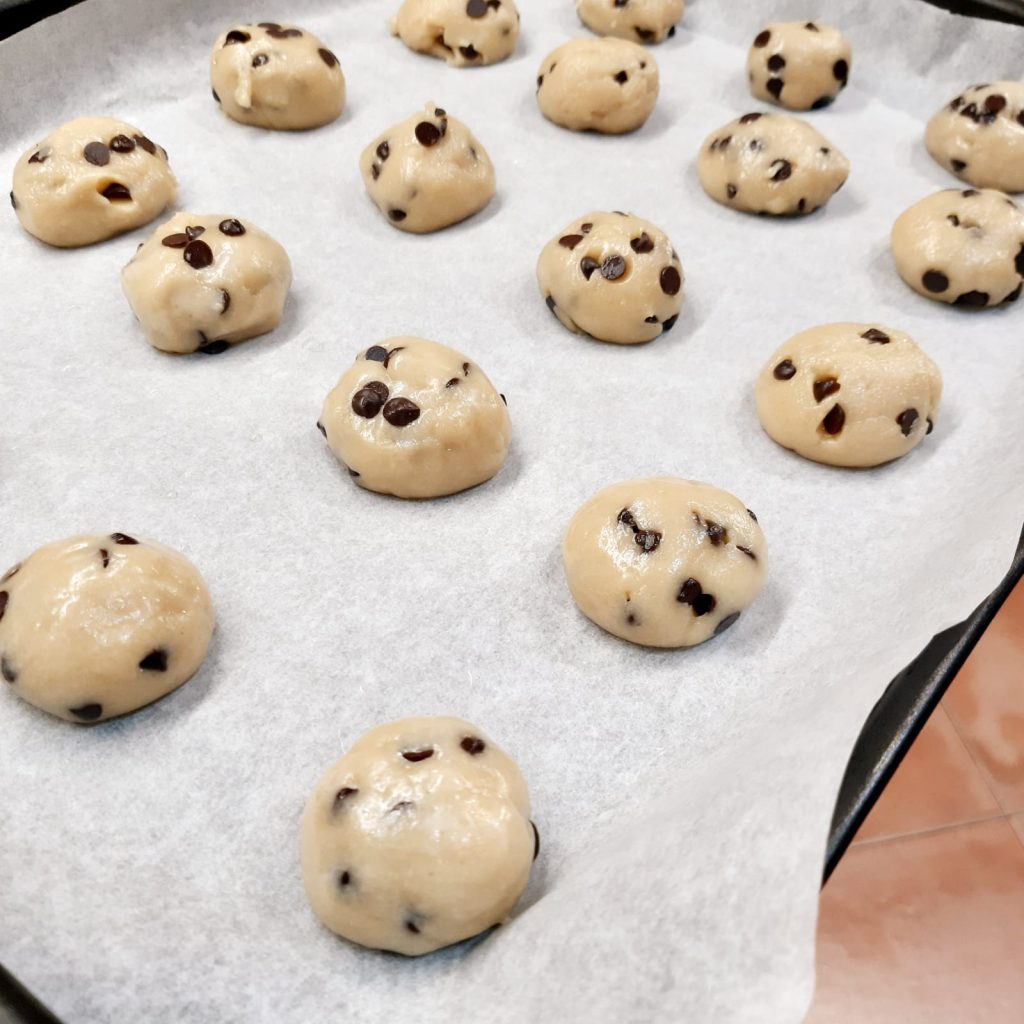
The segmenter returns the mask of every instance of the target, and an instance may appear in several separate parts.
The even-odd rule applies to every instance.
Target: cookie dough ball
[[[72,722],[94,722],[129,713],[157,700],[186,682],[200,667],[211,638],[214,621],[210,597],[199,572],[180,552],[121,533],[97,536],[77,536],[43,546],[0,577],[0,672],[10,691],[48,713]]]
[[[287,253],[275,240],[250,222],[221,214],[205,215],[181,212],[160,226],[138,250],[122,271],[122,288],[152,347],[168,352],[217,354],[226,350],[231,344],[271,331],[280,321],[291,278],[291,268]]]
[[[549,309],[569,331],[586,333],[599,340],[623,344],[648,342],[673,329],[683,301],[683,272],[679,257],[665,233],[649,222],[623,212],[591,212],[567,224],[542,250],[537,266],[538,283]]]
[[[756,97],[793,110],[815,110],[828,106],[847,85],[851,64],[851,50],[849,42],[837,28],[815,22],[769,23],[755,38],[747,57],[747,70],[752,94]]]
[[[1009,192],[1024,192],[1024,82],[1000,81],[992,84],[973,85],[954,98],[931,118],[926,129],[925,144],[932,157],[959,177],[979,188],[994,188]]]
[[[905,282],[922,296],[941,302],[970,307],[987,307],[1015,301],[1020,297],[1024,272],[1024,212],[1014,200],[996,190],[950,189],[932,195],[911,206],[896,220],[891,233],[892,252],[898,271]]]
[[[515,49],[519,31],[520,16],[513,0],[406,0],[390,23],[390,31],[412,50],[440,58],[455,67],[478,66],[497,63],[507,58]]]
[[[795,335],[776,351],[760,374],[756,387],[757,410],[763,428],[777,443],[810,460],[837,466],[873,467],[905,455],[933,430],[941,394],[941,376],[937,367],[906,333],[874,324],[836,323],[818,326]]]
[[[473,724],[454,717],[409,718],[377,727],[361,737],[322,777],[307,803],[302,824],[302,868],[306,892],[315,914],[331,931],[361,945],[410,955],[421,955],[465,939],[503,922],[524,890],[540,843],[532,824],[527,787],[515,763]]]
[[[346,94],[344,77],[338,59],[317,37],[297,27],[265,22],[237,26],[221,34],[215,42],[210,59],[210,74],[213,96],[228,116],[241,123],[273,129],[295,130],[315,128],[333,122],[342,112]]]
[[[648,44],[659,43],[675,35],[676,26],[683,14],[684,0],[576,0],[577,12],[583,24],[600,36],[611,36]]]
[[[705,191],[712,199],[732,208],[758,214],[787,215],[809,214],[825,204],[846,181],[850,169],[847,158],[807,122],[789,115],[753,113],[746,114],[709,135],[702,145],[698,159],[698,175]]]
[[[489,203],[495,192],[495,172],[487,152],[464,123],[448,115],[444,109],[428,103],[422,111],[393,126],[367,146],[360,158],[360,169],[367,192],[374,203],[396,228],[413,233],[425,233],[438,230],[459,222],[480,211]]]
[[[11,202],[24,229],[37,238],[56,247],[73,247],[89,245],[131,230],[150,221],[175,199],[177,185],[165,151],[129,123],[106,117],[83,117],[65,123],[22,155],[14,167]]]
[[[766,541],[753,513],[731,494],[706,484],[666,476],[611,485],[587,501],[574,515],[562,544],[568,586],[580,610],[599,626],[618,637],[647,646],[665,648],[691,647],[731,628],[760,591],[766,572]]]
[[[442,344],[415,337],[395,337],[368,348],[344,374],[326,398],[318,425],[331,449],[358,484],[369,490],[404,498],[428,498],[451,494],[481,484],[496,474],[504,462],[511,437],[511,425],[505,402],[481,369],[462,354]]]
[[[654,109],[659,89],[659,76],[656,62],[644,47],[623,39],[610,37],[571,40],[552,51],[542,62],[537,79],[537,101],[543,115],[552,122],[575,131],[593,130],[604,134],[619,134],[633,131],[644,124]]]

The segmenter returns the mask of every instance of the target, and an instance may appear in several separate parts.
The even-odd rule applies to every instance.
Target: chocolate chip
[[[1016,288],[1003,299],[1003,303],[1011,303],[1015,302],[1020,298],[1022,290],[1024,287],[1024,282],[1020,282]]]
[[[338,882],[340,887],[347,887],[351,882],[351,873],[347,870],[343,870],[338,877]]]
[[[756,523],[758,522],[758,518],[756,514],[752,510],[748,508],[746,510],[751,519]]]
[[[929,418],[926,419],[927,427],[926,432],[926,436],[931,434],[934,428],[934,422]]]
[[[316,426],[319,432],[326,438],[327,434],[326,430],[323,424],[319,420],[316,422]]]
[[[717,636],[726,631],[736,623],[740,617],[740,612],[735,612],[723,618],[716,627],[713,635]]]
[[[662,334],[669,332],[676,324],[680,314],[675,314],[664,321],[662,325]]]
[[[483,752],[486,746],[485,742],[477,737],[473,736],[467,736],[462,739],[460,745],[462,749],[471,755],[477,755]]]
[[[219,223],[218,228],[221,233],[230,236],[240,236],[246,233],[245,227],[236,218],[230,218],[224,220]]]
[[[416,921],[410,918],[407,918],[404,923],[407,930],[415,934],[420,934],[420,929]]]
[[[0,656],[0,674],[8,683],[13,684],[17,681],[17,673],[6,657]]]
[[[711,520],[704,520],[703,524],[706,530],[708,538],[712,545],[717,547],[728,543],[729,538],[727,529],[720,524]],[[697,518],[699,524],[701,521],[699,515]]]
[[[156,155],[156,145],[146,136],[135,134],[132,137],[138,146],[151,155]]]
[[[828,107],[833,101],[833,97],[829,96],[822,96],[815,100],[811,105],[811,110],[819,110]]]
[[[785,59],[779,54],[775,54],[768,59],[767,64],[768,69],[772,71],[778,71],[784,68],[786,64]]]
[[[684,581],[677,596],[677,602],[690,605],[698,618],[713,610],[717,602],[711,594],[704,593],[700,583],[691,577]]]
[[[658,318],[654,315],[650,315],[644,318],[644,322],[651,324],[658,323]]]
[[[978,290],[971,290],[958,296],[954,301],[954,305],[978,308],[986,306],[989,301],[989,294]]]
[[[0,578],[0,583],[6,582],[18,573],[21,568],[21,563],[17,563],[3,574]]]
[[[738,191],[736,186],[732,184],[727,184],[726,188],[727,196],[731,199],[735,197]]]
[[[979,194],[978,190],[972,188],[970,189],[962,190],[961,195],[966,198],[975,196]]]
[[[639,27],[635,27],[636,34],[641,41],[648,42],[654,39],[656,35],[655,31],[648,29]]]
[[[216,340],[211,342],[203,336],[200,346],[198,351],[206,355],[215,355],[223,353],[230,347],[230,343],[224,340]]]
[[[331,51],[325,48],[318,48],[318,55],[330,69],[338,65],[338,59]]]
[[[1024,276],[1024,245],[1023,243],[1014,260],[1015,270],[1019,275]]]
[[[303,34],[301,30],[294,28],[284,28],[277,26],[276,27],[267,29],[267,34],[273,38],[280,39],[296,37],[301,37]]]
[[[215,101],[219,104],[220,100],[218,95],[215,89],[211,89],[211,94]]]
[[[383,409],[383,416],[392,426],[401,427],[408,426],[419,418],[421,410],[416,404],[408,399],[399,397],[390,399]]]
[[[1024,126],[1024,109],[1017,116],[1017,122],[1023,126]]]
[[[642,232],[640,236],[631,240],[630,245],[634,252],[638,254],[643,254],[651,252],[654,248],[654,244],[652,240],[646,232]]]
[[[762,117],[761,112],[752,112],[744,115],[739,118],[739,124],[745,124],[751,123]]]
[[[762,48],[769,42],[771,35],[770,31],[766,29],[761,31],[755,38],[753,44],[755,47]]]
[[[773,78],[769,78],[766,84],[766,89],[774,98],[778,99],[784,86],[784,81],[780,78],[775,77]]]
[[[503,393],[499,393],[499,396],[506,407],[508,406],[507,398],[506,397]]]
[[[597,262],[589,257],[585,257],[581,260],[580,267],[581,271],[586,279],[589,280],[595,270],[598,270],[600,266]]]
[[[656,550],[660,544],[662,537],[661,532],[654,530],[637,530],[634,536],[634,540],[637,545],[645,553],[650,553]]]
[[[676,25],[672,25],[669,29],[667,34],[668,38],[673,38],[676,33]]]
[[[536,83],[538,91],[543,84],[544,79],[544,75],[542,74],[537,76]]]
[[[625,84],[628,80],[628,75],[625,70],[621,70],[616,74],[614,75],[614,79],[620,84]]]
[[[225,289],[221,289],[221,294],[222,304],[221,315],[224,315],[230,307],[231,301],[230,293]]]
[[[358,789],[346,786],[339,789],[335,795],[332,805],[332,812],[337,813],[351,797],[358,793]]]
[[[398,346],[388,351],[383,361],[385,368],[387,368],[390,360],[399,352],[404,350],[404,346]]]
[[[967,165],[965,161],[957,159],[951,159],[951,167],[954,172],[959,173],[965,169]]]
[[[571,234],[560,237],[558,244],[571,250],[584,239],[582,234]]]
[[[95,141],[87,144],[84,148],[84,157],[90,163],[97,166],[104,166],[108,164],[110,159],[110,152],[107,146],[101,142]]]
[[[137,545],[139,542],[131,536],[118,532],[110,534],[111,539],[118,545]]]
[[[364,418],[373,419],[380,411],[389,397],[389,388],[382,382],[372,381],[355,392],[351,400],[351,408],[358,415]]]
[[[950,110],[956,111],[964,104],[964,100],[963,96],[958,96],[951,100],[948,106]]]
[[[626,263],[623,257],[618,255],[611,255],[604,260],[600,267],[600,272],[603,278],[610,281],[616,280],[621,277],[626,271]]]
[[[166,672],[168,665],[168,652],[163,648],[151,650],[139,663],[139,668],[147,671]]]
[[[834,378],[815,379],[812,388],[813,394],[816,402],[820,403],[828,396],[837,392],[841,389],[841,384]]]
[[[371,171],[372,177],[375,181],[379,178],[380,172],[380,165],[376,163],[371,164]]]
[[[784,359],[775,366],[773,373],[775,379],[782,381],[787,381],[793,378],[797,371],[795,366],[792,361],[788,359]]]
[[[200,240],[194,240],[189,242],[184,251],[183,256],[186,263],[196,270],[202,269],[211,265],[213,261],[213,252],[208,244]]]
[[[9,593],[5,590],[0,592],[0,620],[2,620],[9,600]]]
[[[41,150],[35,152],[27,161],[29,164],[34,163],[42,164],[48,159],[49,151],[45,152],[45,153]]]
[[[792,165],[788,160],[782,159],[776,159],[771,165],[769,169],[775,172],[771,176],[771,181],[783,181],[789,179],[792,173]]]
[[[945,273],[935,270],[927,270],[922,277],[922,283],[925,289],[933,293],[940,293],[948,289],[949,285],[949,280]]]
[[[122,134],[118,134],[111,139],[109,144],[109,148],[114,151],[120,153],[130,152],[136,148],[136,144],[134,140]]]
[[[908,408],[902,412],[896,417],[896,421],[900,427],[904,436],[909,436],[919,418],[919,414],[917,410],[913,408]]]
[[[1007,101],[1003,95],[997,94],[993,94],[986,98],[984,105],[985,109],[991,113],[996,114],[1006,107]]]
[[[388,357],[388,352],[383,346],[375,345],[369,348],[366,353],[364,358],[368,360],[385,363]]]
[[[390,151],[389,142],[386,140],[380,143],[376,148],[376,155],[381,161],[385,161],[389,158]]]
[[[69,713],[83,721],[94,721],[98,719],[102,716],[103,710],[102,705],[98,703],[90,703],[69,709]]]
[[[261,53],[256,55],[252,58],[251,65],[253,68],[257,68],[267,64],[269,60],[268,55]]]
[[[869,343],[888,344],[891,340],[887,334],[876,328],[871,328],[861,334],[860,337],[869,341]]]
[[[737,549],[743,553],[752,560],[757,561],[757,557],[755,553],[748,547],[740,545],[737,545]]]
[[[415,135],[419,143],[426,147],[430,147],[436,144],[441,138],[441,132],[432,122],[422,121],[417,124],[415,128]]]
[[[122,184],[114,182],[108,185],[100,194],[109,201],[130,201],[132,197],[128,188]]]
[[[844,59],[840,59],[835,62],[833,66],[833,74],[836,80],[845,83],[849,75],[849,67],[848,62]]]
[[[828,156],[831,152],[830,148],[826,147],[820,147],[819,152],[823,155]]]
[[[816,32],[820,31],[816,24],[812,22],[807,22],[804,26],[807,30]]]
[[[821,423],[821,427],[828,435],[838,435],[842,430],[845,423],[845,413],[841,405],[836,404],[824,418]]]
[[[185,233],[189,240],[200,237],[201,235],[205,233],[205,227],[201,226],[186,226]]]
[[[258,23],[258,27],[266,29],[280,29],[281,27],[278,23],[270,22],[262,22]]]
[[[585,235],[590,233],[593,227],[593,223],[589,222],[581,224],[580,229],[581,233]]]
[[[406,212],[400,209],[389,209],[388,215],[391,220],[397,222],[403,221],[407,216]]]
[[[659,283],[662,291],[666,294],[672,296],[676,295],[680,290],[682,281],[679,273],[673,266],[668,266],[663,269],[659,276]]]
[[[422,749],[402,752],[402,757],[408,761],[413,762],[419,762],[427,759],[433,756],[434,752],[433,747],[428,747]]]
[[[466,12],[469,17],[478,19],[485,16],[488,8],[485,0],[468,0],[466,8]]]
[[[240,30],[231,30],[226,34],[224,46],[237,43],[244,43],[249,41],[251,37],[250,34]]]
[[[536,825],[531,821],[530,823],[533,829],[535,840],[535,847],[533,857],[534,862],[539,855],[541,845],[539,833]]]
[[[550,295],[545,297],[545,302],[550,311],[554,312],[556,306],[556,302],[554,298]]]
[[[474,59],[480,55],[475,49],[474,46],[471,44],[466,46],[459,46],[459,51],[461,55],[470,60]]]

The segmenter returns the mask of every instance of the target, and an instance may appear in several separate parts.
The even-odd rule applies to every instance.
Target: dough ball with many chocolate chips
[[[165,352],[218,354],[234,343],[272,331],[280,321],[291,278],[290,260],[282,246],[249,221],[221,214],[208,215],[180,212],[159,227],[139,248],[122,272],[122,288],[151,345]]]
[[[520,16],[513,0],[405,0],[390,24],[391,33],[401,39],[411,50],[437,57],[456,67],[477,66],[497,63],[507,58],[515,49],[519,31]]]
[[[423,110],[393,126],[368,145],[360,156],[360,169],[367,192],[374,203],[395,227],[412,233],[426,233],[450,226],[480,211],[489,203],[495,192],[495,172],[487,152],[464,123],[448,115],[445,109],[428,102]]]
[[[576,0],[577,12],[583,24],[600,36],[612,36],[646,44],[659,43],[674,35],[684,10],[684,0]]]
[[[757,412],[764,430],[779,444],[808,459],[837,466],[870,467],[904,456],[932,431],[941,397],[941,375],[935,363],[903,332],[875,324],[835,323],[815,327],[793,336],[775,352],[761,372],[756,385]]]
[[[33,705],[68,721],[90,723],[129,713],[159,699],[187,681],[201,666],[211,638],[214,620],[209,593],[197,569],[182,554],[156,543],[119,532],[106,535],[77,536],[42,546],[0,577],[0,684]]]
[[[793,110],[814,110],[829,106],[847,84],[851,66],[851,47],[845,36],[836,28],[813,21],[767,24],[756,36],[748,53],[747,69],[751,92],[756,97]]]
[[[977,308],[1015,301],[1020,297],[1024,272],[1024,213],[1018,204],[1003,193],[995,190],[949,189],[934,194],[916,203],[901,214],[894,224],[891,234],[892,253],[900,275],[907,284],[921,295],[939,302]]]
[[[645,123],[655,106],[659,89],[659,76],[656,62],[643,46],[623,39],[610,37],[573,39],[547,54],[538,71],[536,96],[540,110],[547,119],[563,127],[576,131],[591,130],[607,134],[620,134],[636,130]]]
[[[444,345],[416,337],[393,337],[370,347],[357,358],[326,398],[318,425],[335,455],[359,485],[369,490],[405,498],[428,498],[451,494],[478,485],[496,474],[505,460],[511,436],[511,425],[503,395],[499,394],[479,366],[460,353]]]
[[[129,123],[106,117],[83,117],[67,122],[28,150],[17,161],[13,175],[12,204],[24,229],[47,244],[62,247],[76,247],[92,244],[133,229],[150,221],[175,199],[177,185],[165,151]]]
[[[538,283],[549,309],[569,330],[586,333],[600,340],[622,344],[649,342],[672,329],[677,320],[683,300],[683,270],[678,256],[664,232],[646,220],[625,213],[597,211],[583,215],[566,225],[542,250],[537,266]]]
[[[346,95],[345,80],[338,58],[315,36],[304,29],[271,22],[235,26],[218,37],[211,52],[210,73],[213,96],[228,116],[241,123],[272,129],[295,130],[315,128],[333,122],[343,111]]]
[[[955,97],[931,118],[926,128],[925,143],[929,153],[940,164],[975,187],[999,189],[1008,192],[1024,192],[1024,83],[1017,81],[1000,81],[990,84],[972,85]]]
[[[564,565],[570,591],[581,611],[599,626],[618,637],[646,646],[670,648],[694,646],[730,628],[756,597],[765,579],[767,559],[766,541],[754,515],[735,496],[707,484],[669,477],[622,482],[603,489],[582,505],[571,520],[563,542]]]
[[[477,935],[506,919],[525,888],[540,841],[531,820],[528,789],[515,763],[475,725],[455,717],[407,718],[374,728],[358,739],[318,782],[306,806],[302,826],[302,866],[305,889],[314,913],[332,932],[361,945],[415,957]]]
[[[777,215],[807,215],[825,204],[847,179],[850,164],[845,156],[807,122],[789,115],[752,112],[730,122],[708,136],[702,145],[698,159],[698,174],[705,192],[713,199],[732,208],[753,213]]]

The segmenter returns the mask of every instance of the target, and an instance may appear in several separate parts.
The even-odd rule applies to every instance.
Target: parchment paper
[[[123,116],[169,149],[184,209],[247,216],[282,241],[294,261],[295,287],[278,331],[218,357],[169,358],[147,346],[119,289],[119,270],[152,227],[89,249],[57,252],[23,234],[10,210],[1,221],[0,563],[71,532],[123,530],[181,547],[202,569],[214,594],[219,629],[203,671],[176,694],[127,720],[73,728],[0,693],[0,959],[69,1022],[590,1021],[798,1022],[810,998],[816,901],[828,821],[848,752],[866,714],[890,679],[935,632],[966,616],[1007,569],[1024,508],[1021,308],[973,314],[921,300],[897,278],[886,243],[893,218],[918,197],[955,183],[922,149],[923,120],[967,83],[1018,76],[1024,36],[1014,28],[955,19],[911,0],[690,3],[677,38],[651,51],[661,68],[662,96],[647,126],[624,139],[571,134],[543,120],[534,103],[534,76],[544,53],[581,30],[571,4],[521,0],[523,36],[512,60],[465,72],[408,52],[384,27],[398,0],[298,1],[269,11],[239,2],[93,0],[0,45],[0,168],[66,118],[87,113]],[[544,849],[515,920],[483,941],[416,961],[355,949],[325,932],[306,906],[298,870],[298,817],[313,782],[358,734],[381,721],[424,712],[468,716],[517,758],[529,783]],[[648,652],[607,636],[576,612],[562,577],[559,539],[575,507],[608,482],[664,472],[705,480],[735,492],[758,513],[770,547],[769,585],[730,634],[691,652]],[[445,341],[473,356],[507,395],[516,433],[509,463],[491,484],[450,500],[409,504],[359,491],[336,464],[314,427],[323,397],[360,347],[406,331]],[[792,332],[835,319],[877,321],[909,331],[942,367],[946,393],[934,435],[901,462],[868,473],[828,469],[781,451],[758,428],[752,386],[761,363]],[[706,133],[757,104],[745,88],[744,51],[763,21],[813,17],[842,25],[854,44],[852,84],[833,108],[808,117],[853,160],[850,181],[822,213],[784,222],[730,212],[702,195],[693,160]],[[665,228],[683,257],[687,296],[676,331],[644,348],[615,348],[568,334],[538,296],[533,267],[542,244],[570,218],[596,208],[633,210]],[[496,163],[500,193],[484,214],[439,235],[412,237],[391,229],[363,194],[356,156],[373,135],[431,99],[470,124]],[[207,50],[224,26],[261,17],[293,20],[318,34],[341,57],[351,100],[338,124],[305,134],[267,133],[227,121],[209,97]]]

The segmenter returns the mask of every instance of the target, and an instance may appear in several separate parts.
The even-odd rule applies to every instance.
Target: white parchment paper
[[[677,38],[651,50],[662,71],[659,106],[643,130],[623,139],[571,134],[543,120],[534,103],[534,77],[544,53],[581,30],[569,1],[520,0],[523,33],[515,56],[494,68],[460,71],[408,52],[384,27],[398,0],[299,0],[269,11],[234,0],[91,0],[0,45],[0,168],[63,120],[86,113],[123,116],[170,150],[183,209],[246,216],[283,242],[292,257],[296,281],[283,323],[273,335],[217,357],[168,358],[147,346],[120,291],[118,272],[151,228],[84,250],[58,252],[27,237],[9,210],[0,220],[0,564],[71,532],[120,530],[177,545],[199,564],[214,594],[219,630],[200,675],[168,699],[124,721],[72,728],[0,693],[0,959],[69,1022],[564,1021],[798,1022],[811,996],[816,902],[827,827],[847,754],[866,714],[891,677],[938,631],[967,615],[1007,569],[1024,509],[1023,309],[970,313],[921,300],[897,278],[886,245],[892,220],[912,201],[955,182],[924,153],[923,120],[967,83],[1019,76],[1024,34],[1010,27],[954,19],[913,0],[690,2]],[[515,920],[483,941],[416,961],[355,949],[322,930],[305,903],[298,870],[298,821],[306,795],[325,767],[363,730],[390,718],[435,712],[468,716],[516,757],[529,782],[544,849]],[[728,636],[688,653],[640,650],[604,634],[576,612],[562,577],[559,538],[577,504],[611,481],[665,472],[705,480],[733,491],[757,512],[771,548],[768,587]],[[516,433],[509,463],[491,484],[450,500],[409,504],[359,491],[337,466],[314,426],[324,396],[359,348],[401,332],[439,339],[472,355],[507,395]],[[900,463],[867,473],[808,464],[776,447],[758,428],[751,391],[760,364],[792,332],[835,319],[876,321],[909,331],[942,367],[946,393],[934,435]],[[821,213],[791,222],[739,215],[706,199],[695,177],[694,156],[706,133],[757,104],[746,91],[744,52],[763,21],[814,17],[844,26],[854,45],[852,84],[833,108],[808,116],[853,161],[849,183]],[[687,298],[675,332],[643,348],[616,348],[567,334],[539,299],[533,269],[541,245],[571,217],[597,208],[632,210],[665,228],[683,257]],[[395,232],[363,195],[356,155],[374,135],[430,99],[469,123],[496,163],[499,195],[480,217],[431,237]],[[229,122],[210,98],[206,66],[211,40],[233,21],[290,19],[318,34],[342,59],[350,102],[338,123],[308,134],[268,133]]]

